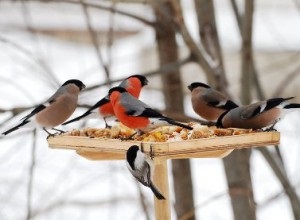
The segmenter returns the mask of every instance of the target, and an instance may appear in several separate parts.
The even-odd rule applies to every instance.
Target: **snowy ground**
[[[139,201],[136,184],[125,167],[124,161],[103,162],[89,161],[80,157],[71,151],[49,149],[45,140],[46,134],[39,130],[37,142],[32,207],[36,219],[135,219],[144,219]],[[86,45],[62,41],[49,37],[33,37],[25,31],[7,30],[8,26],[23,25],[21,17],[15,20],[11,17],[21,14],[17,7],[10,13],[0,13],[0,37],[20,45],[35,56],[30,57],[9,44],[0,42],[0,60],[1,64],[0,85],[0,108],[10,108],[16,106],[30,106],[44,100],[57,88],[56,80],[61,83],[70,78],[77,78],[82,80],[88,85],[93,85],[104,80],[93,48]],[[32,145],[31,133],[24,130],[0,140],[0,198],[0,219],[24,219],[26,212],[26,197]],[[197,218],[202,219],[232,219],[232,215],[222,163],[221,159],[193,159],[192,164]],[[251,167],[254,187],[255,199],[258,205],[258,219],[292,219],[289,201],[283,196],[264,206],[259,206],[269,198],[282,191],[281,186],[262,157],[257,151],[253,151]],[[263,16],[267,16],[275,29],[282,31],[280,23],[285,21],[284,30],[281,34],[286,41],[279,41],[273,35],[268,33],[270,27],[269,23],[259,23],[255,33],[255,44],[257,48],[271,50],[300,50],[299,32],[294,32],[295,23],[300,22],[300,17],[293,8],[282,12],[279,7],[272,7],[267,10],[265,6],[263,13],[261,9],[255,14],[258,21]],[[113,78],[121,78],[143,70],[139,62],[141,58],[141,48],[151,46],[154,42],[155,38],[152,31],[146,29],[135,37],[120,41],[113,47],[114,61],[112,71]],[[278,124],[278,128],[281,132],[281,148],[289,177],[293,184],[299,186],[300,181],[299,170],[300,145],[299,138],[300,110],[288,115]],[[238,46],[238,35],[227,35],[225,29],[234,29],[230,16],[230,11],[224,9],[218,16],[222,17],[226,25],[221,27],[222,42],[231,50],[235,50]],[[162,96],[158,91],[145,89],[140,97],[150,105],[160,109],[164,108]],[[107,88],[101,88],[80,96],[80,104],[92,104],[107,92]],[[46,62],[46,66],[51,69],[56,79],[50,80],[46,77],[46,71],[36,61],[37,57]],[[95,120],[89,120],[87,126],[103,127],[103,122]],[[186,111],[188,115],[194,115],[190,105],[189,96],[186,96]],[[149,189],[143,189],[147,196],[149,205],[152,212],[152,195]],[[1,132],[17,122],[16,118],[0,128]],[[9,116],[0,114],[0,121],[5,120]],[[192,77],[185,80],[187,84],[196,80]],[[150,58],[146,58],[150,66],[155,65]],[[155,83],[150,80],[150,87],[155,87]],[[67,127],[71,129],[81,123]],[[207,203],[212,197],[217,197],[211,202]],[[40,22],[35,20],[35,25]],[[80,108],[75,114],[79,114]],[[4,9],[10,8],[5,5]],[[216,11],[220,13],[220,8]]]

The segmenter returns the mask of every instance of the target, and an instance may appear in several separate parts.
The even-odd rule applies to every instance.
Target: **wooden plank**
[[[222,157],[226,156],[235,149],[239,149],[248,147],[259,146],[274,145],[279,143],[280,135],[278,132],[259,132],[253,133],[239,135],[208,138],[196,139],[183,141],[169,142],[146,142],[142,143],[141,141],[123,141],[115,139],[106,139],[72,136],[64,136],[64,135],[52,137],[48,139],[49,146],[53,148],[70,149],[76,150],[78,154],[92,160],[112,160],[123,159],[125,153],[130,146],[135,144],[142,147],[144,152],[152,155],[150,156],[168,159],[199,158],[212,157]]]
[[[168,171],[167,160],[162,159],[158,158],[154,158],[154,162],[155,170],[153,178],[153,181],[155,185],[163,195],[166,199],[167,200],[159,200],[154,196],[155,217],[156,220],[170,220],[171,218],[170,204],[169,195]]]

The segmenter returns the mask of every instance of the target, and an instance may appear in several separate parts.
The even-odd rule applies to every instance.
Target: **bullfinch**
[[[260,101],[249,105],[243,106],[238,107],[230,110],[222,114],[219,118],[217,122],[217,126],[226,128],[233,127],[237,128],[254,129],[273,128],[277,121],[287,113],[290,109],[300,108],[300,104],[294,103],[288,103],[287,101],[295,97],[290,97],[288,98],[275,98],[269,99],[265,101]]]
[[[200,82],[194,82],[189,85],[188,88],[191,92],[191,100],[194,111],[201,117],[206,120],[216,122],[220,115],[226,111],[238,107],[238,105],[233,102],[234,101],[229,100],[227,96],[226,96],[222,93],[210,87],[210,86]]]
[[[86,112],[79,116],[75,118],[64,123],[63,122],[63,126],[73,122],[78,121],[84,118],[91,117],[89,118],[98,117],[103,117],[105,124],[106,128],[111,127],[106,123],[106,118],[109,117],[113,116],[114,114],[113,108],[110,102],[108,95],[107,95],[87,110]],[[148,81],[146,77],[141,75],[133,75],[129,77],[128,77],[121,82],[119,86],[124,88],[131,94],[135,97],[138,98],[143,87],[148,84]]]
[[[16,126],[2,133],[4,136],[18,129],[23,126],[37,125],[42,128],[50,135],[52,134],[45,129],[48,128],[58,130],[54,128],[54,127],[59,125],[69,118],[75,110],[77,106],[78,96],[80,91],[86,87],[80,80],[72,79],[67,81],[45,102],[39,105],[32,111],[27,115],[21,119],[23,121]]]
[[[189,126],[162,115],[162,114],[154,110],[147,105],[143,102],[137,99],[129,93],[122,87],[114,87],[109,90],[109,96],[116,118],[123,124],[128,127],[132,129],[138,130],[139,133],[142,133],[150,131],[160,126],[169,125],[174,125],[182,127],[187,129],[192,130],[193,128]]]
[[[133,145],[127,150],[126,157],[126,163],[127,167],[132,175],[141,183],[145,186],[150,188],[158,200],[165,200],[165,198],[159,191],[155,186],[152,181],[152,177],[154,169],[153,168],[153,161],[145,154],[141,151],[140,151],[138,146],[137,145]]]

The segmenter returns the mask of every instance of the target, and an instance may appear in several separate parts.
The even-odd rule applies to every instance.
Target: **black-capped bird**
[[[191,100],[194,111],[201,117],[206,120],[216,122],[220,115],[225,112],[231,109],[238,107],[238,105],[233,102],[234,101],[229,100],[227,96],[220,92],[210,87],[210,86],[200,82],[194,82],[188,86],[188,88],[191,92]]]
[[[153,161],[145,154],[141,151],[140,151],[138,146],[137,145],[133,145],[127,150],[126,157],[126,163],[127,167],[132,175],[141,183],[145,186],[150,188],[156,197],[156,198],[160,200],[164,200],[165,198],[161,193],[155,186],[152,181],[152,176],[154,171],[153,168]]]
[[[62,124],[65,125],[86,118],[103,118],[105,123],[106,127],[111,127],[106,123],[106,118],[109,117],[114,116],[114,113],[113,108],[110,102],[108,95],[101,99],[86,111],[86,112],[79,116],[75,118],[64,123]],[[148,81],[146,77],[141,75],[133,75],[128,77],[121,82],[119,86],[124,88],[131,94],[135,97],[138,98],[143,87],[148,84]]]
[[[137,130],[142,133],[150,131],[160,126],[173,125],[179,126],[187,129],[192,130],[193,128],[185,124],[176,121],[163,115],[159,112],[154,110],[143,102],[137,99],[127,92],[125,88],[119,87],[115,87],[109,90],[109,97],[116,117],[121,123],[130,128]]]
[[[65,82],[48,100],[41,104],[36,107],[36,108],[23,118],[21,119],[21,123],[14,127],[2,133],[4,136],[24,126],[29,127],[34,126],[41,127],[50,135],[51,133],[45,129],[51,129],[58,130],[54,128],[54,127],[59,125],[69,118],[75,110],[77,106],[78,96],[80,91],[86,87],[80,80],[72,79]]]
[[[300,104],[296,103],[292,103],[286,102],[295,97],[290,97],[288,98],[275,98],[269,99],[265,101],[261,101],[248,105],[238,107],[230,110],[222,114],[219,118],[217,122],[217,126],[227,128],[232,127],[237,128],[254,129],[273,128],[277,121],[281,118],[287,113],[293,109],[300,108]]]

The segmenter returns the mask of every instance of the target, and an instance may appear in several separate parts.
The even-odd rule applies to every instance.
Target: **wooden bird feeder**
[[[135,144],[141,147],[144,152],[148,154],[153,158],[155,167],[154,182],[161,192],[165,196],[166,200],[157,200],[154,196],[155,215],[155,219],[160,220],[166,220],[171,219],[170,210],[167,159],[174,159],[197,158],[221,158],[226,156],[236,149],[239,149],[253,147],[259,147],[278,144],[280,139],[280,134],[277,132],[257,132],[246,134],[198,139],[181,141],[167,142],[151,142],[131,141],[123,141],[115,139],[105,139],[75,136],[70,136],[62,135],[48,138],[49,147],[60,149],[71,149],[81,156],[91,160],[121,160],[125,159],[125,153],[130,146]]]

